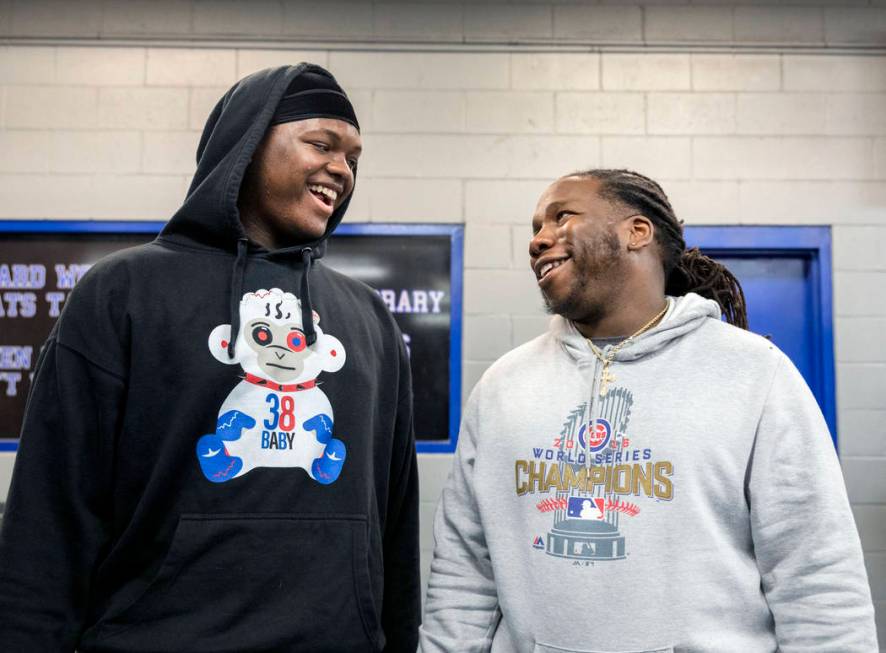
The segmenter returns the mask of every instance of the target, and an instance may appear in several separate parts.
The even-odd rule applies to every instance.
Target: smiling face
[[[598,194],[599,181],[586,177],[566,177],[557,181],[545,190],[538,202],[532,221],[533,238],[530,242],[530,262],[549,312],[558,314],[568,319],[581,322],[600,321],[619,300],[630,272],[624,242],[626,237],[619,228],[624,219],[630,216],[631,210],[615,205]]]
[[[323,118],[312,118],[272,126],[258,147],[246,172],[238,199],[241,221],[247,234],[252,240],[269,249],[275,249],[315,240],[324,235],[330,216],[353,191],[357,163],[362,147],[361,136],[354,126],[342,120]]]

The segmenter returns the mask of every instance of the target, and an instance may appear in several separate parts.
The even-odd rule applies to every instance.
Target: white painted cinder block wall
[[[542,331],[546,322],[526,261],[529,216],[540,191],[553,178],[570,170],[595,166],[630,166],[660,180],[688,224],[824,224],[832,226],[840,450],[848,487],[861,534],[879,618],[881,642],[886,642],[886,43],[886,3],[849,0],[743,4],[713,0],[702,6],[660,0],[648,6],[600,3],[526,2],[227,2],[219,0],[0,1],[0,219],[166,219],[179,204],[190,178],[199,131],[214,101],[239,77],[266,66],[310,60],[330,68],[353,97],[364,129],[365,155],[349,221],[466,223],[463,380],[465,396],[492,360]],[[432,515],[450,464],[449,456],[421,456],[423,575],[430,561]],[[0,500],[5,496],[13,457],[0,459]]]

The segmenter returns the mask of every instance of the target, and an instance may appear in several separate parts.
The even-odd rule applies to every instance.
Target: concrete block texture
[[[839,135],[886,135],[886,94],[879,93],[875,94],[829,94],[825,101],[826,117],[825,133]]]
[[[647,43],[672,44],[689,42],[694,43],[725,43],[733,40],[733,9],[729,6],[667,6],[644,6],[644,35]]]
[[[734,224],[740,222],[740,182],[731,181],[670,180],[662,184],[677,216],[690,225]]]
[[[801,44],[820,44],[824,42],[824,22],[822,8],[815,7],[735,6],[734,11],[734,38],[737,43],[769,43],[786,45]]]
[[[746,224],[833,224],[882,225],[883,208],[886,204],[886,185],[882,182],[870,182],[850,180],[836,181],[824,179],[815,181],[774,180],[768,181],[742,181],[739,185],[739,221]]]
[[[833,265],[835,269],[846,270],[886,270],[886,220],[878,226],[861,226],[835,225],[832,229]]]
[[[554,9],[550,5],[540,4],[519,5],[507,7],[505,13],[500,5],[485,3],[465,3],[464,8],[464,38],[472,42],[512,40],[528,41],[537,40],[548,40],[552,37],[554,29],[553,14]]]
[[[373,35],[377,38],[403,39],[437,41],[442,40],[460,40],[463,34],[464,19],[462,6],[457,4],[437,3],[408,4],[395,2],[375,3],[373,11]]]
[[[5,127],[10,128],[44,129],[50,126],[55,129],[86,129],[95,128],[98,124],[98,89],[93,87],[61,86],[22,86],[7,88],[5,106]]]
[[[857,45],[861,44],[877,46],[883,46],[886,33],[886,7],[826,7],[824,11],[825,40],[830,45]]]
[[[102,7],[100,0],[84,0],[80,2],[70,2],[66,0],[44,0],[37,2],[26,0],[11,0],[11,32],[13,36],[40,37],[72,37],[95,38],[99,36],[101,28]]]
[[[634,5],[610,6],[583,4],[566,4],[554,6],[553,21],[553,33],[555,40],[567,40],[590,41],[596,43],[641,43],[643,38],[643,21],[642,8]]]
[[[466,104],[465,94],[457,91],[421,91],[379,90],[371,93],[372,131],[399,133],[409,132],[422,133],[463,133],[466,128],[465,124]],[[358,113],[358,119],[363,117]]]
[[[12,219],[45,219],[50,217],[57,219],[91,218],[95,216],[94,197],[96,190],[93,176],[85,175],[14,174],[0,174],[0,217]]]
[[[467,315],[464,319],[464,333],[465,345],[464,356],[469,359],[480,361],[493,361],[500,357],[512,348],[512,332],[510,316],[505,315]],[[507,226],[500,229],[507,230]]]
[[[465,269],[486,268],[503,269],[511,267],[511,231],[508,225],[499,225],[469,224],[466,229],[465,240]]]
[[[886,272],[863,272],[836,270],[833,275],[834,287],[834,313],[836,317],[879,317],[886,316],[886,293],[882,292],[886,279]],[[853,406],[863,408],[876,406]]]
[[[146,49],[137,47],[57,47],[56,82],[60,84],[114,86],[140,86],[145,83]]]
[[[865,362],[866,363],[837,363],[837,395],[838,405],[843,409],[878,409],[884,406],[882,389],[886,386],[886,364]],[[886,458],[882,461],[883,471],[886,472]],[[886,478],[886,474],[881,474],[877,480]],[[881,490],[886,497],[886,484]]]
[[[760,54],[740,55],[699,53],[691,55],[692,89],[699,91],[775,91],[781,88],[781,59],[780,55]]]
[[[492,314],[535,313],[541,305],[541,298],[536,286],[534,274],[528,266],[523,270],[492,270],[470,269],[465,270],[465,281],[464,301],[465,313]]]
[[[0,173],[44,173],[49,172],[51,132],[47,131],[27,130],[0,131]]]
[[[462,181],[450,179],[404,179],[388,178],[358,179],[357,189],[367,194],[370,216],[373,221],[384,222],[407,222],[458,223],[463,221]]]
[[[551,133],[554,129],[554,95],[548,92],[516,92],[475,91],[466,94],[466,130],[475,133]]]
[[[599,142],[595,137],[573,137],[549,135],[528,136],[452,135],[439,136],[435,135],[415,136],[371,134],[364,137],[365,161],[363,168],[372,177],[507,178],[539,178],[554,170],[577,170],[597,165]],[[452,164],[453,160],[459,162],[456,169]]]
[[[697,178],[714,179],[840,180],[869,179],[873,176],[873,152],[871,140],[862,138],[778,137],[748,137],[744,138],[700,137],[693,140],[693,157],[694,173]]]
[[[167,220],[179,207],[183,201],[189,176],[155,175],[104,175],[95,182],[94,196],[90,200],[94,208],[94,217],[100,219],[124,219]]]
[[[5,452],[0,455],[0,502],[6,503],[6,501],[9,485],[11,481],[13,465],[14,465],[15,454]]]
[[[288,0],[282,4],[284,10],[283,25],[284,36],[301,38],[308,40],[360,40],[371,34],[373,29],[372,16],[373,3],[367,2],[331,0],[320,3],[309,0]]]
[[[874,176],[878,179],[886,179],[886,138],[878,138],[874,140]]]
[[[148,37],[153,36],[180,36],[191,33],[193,26],[193,2],[189,0],[104,0],[102,4],[102,35],[110,38],[130,36]]]
[[[231,85],[236,81],[236,53],[231,50],[195,50],[179,48],[149,48],[147,52],[146,81],[149,86],[208,86]]]
[[[328,52],[320,50],[259,50],[239,49],[237,53],[237,79],[266,68],[284,65],[295,65],[302,62],[310,62],[328,68]]]
[[[677,53],[652,53],[648,54],[630,53],[603,53],[602,57],[602,88],[606,90],[641,90],[646,91],[689,90],[691,86],[690,54]]]
[[[507,223],[520,225],[529,233],[531,219],[537,202],[542,192],[556,177],[574,171],[561,166],[558,170],[552,170],[550,178],[518,180],[469,180],[465,182],[465,217],[468,222]]]
[[[480,57],[462,53],[361,52],[332,51],[329,55],[329,67],[344,88],[399,89],[463,90],[476,89],[503,89],[509,86],[509,55],[494,53]]]
[[[753,135],[783,135],[787,134],[812,135],[826,133],[827,116],[826,95],[818,93],[775,94],[771,93],[739,93],[736,99],[736,130],[738,134]]]
[[[193,175],[196,168],[196,151],[201,133],[197,131],[164,131],[160,132],[145,132],[143,136],[144,144],[143,148],[142,169],[145,173],[154,174],[168,174]]]
[[[181,130],[187,128],[189,120],[188,110],[189,92],[188,88],[122,88],[110,87],[98,89],[98,105],[99,122],[103,128],[120,129],[164,130]]]
[[[568,88],[573,91],[594,90],[600,88],[600,55],[593,53],[540,53],[515,53],[510,55],[511,77],[511,88],[523,90],[546,90],[561,91]]]
[[[886,551],[886,506],[880,505],[861,504],[853,506],[854,517],[858,528],[862,546],[865,551]]]
[[[227,87],[219,86],[221,87],[206,87],[189,89],[187,110],[188,110],[187,128],[193,130],[202,130],[206,122],[214,107],[227,91]]]
[[[886,363],[886,338],[881,337],[886,331],[886,317],[842,317],[835,320],[835,353],[837,362],[860,363],[870,362],[881,363]]]
[[[51,171],[66,174],[113,173],[119,174],[136,173],[141,170],[142,146],[142,134],[131,131],[56,131],[52,133]]]
[[[282,34],[283,7],[278,0],[252,0],[248,3],[237,0],[194,0],[192,5],[193,17],[193,30],[195,34],[206,35],[223,35],[278,36]]]
[[[886,475],[886,458],[856,458],[844,456],[841,461],[848,494],[851,504],[881,504],[886,503],[886,485],[881,481]],[[880,585],[886,588],[886,583]]]
[[[882,601],[886,600],[886,552],[868,552],[865,556],[865,561],[869,582],[871,587],[872,597],[874,601]]]
[[[840,92],[857,92],[862,93],[886,91],[886,56],[856,56],[796,55],[784,54],[782,58],[783,62],[783,82],[785,91]]]
[[[587,134],[643,134],[646,130],[646,98],[644,94],[635,92],[565,92],[556,94],[556,131],[560,133]]]
[[[859,457],[886,457],[886,408],[880,409],[845,409],[841,408],[838,417],[838,437],[839,451],[842,456]]]
[[[656,136],[640,137],[620,137],[604,136],[601,140],[601,163],[604,168],[628,168],[657,180],[688,179],[692,177],[692,156],[690,139],[685,137]]]
[[[56,83],[56,48],[47,46],[36,47],[20,46],[0,46],[0,84],[21,85],[43,85]]]
[[[651,134],[687,135],[704,134],[730,134],[736,132],[736,97],[729,93],[657,93],[648,95],[647,131]]]

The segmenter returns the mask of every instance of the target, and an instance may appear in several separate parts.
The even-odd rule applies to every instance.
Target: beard
[[[573,275],[568,289],[560,296],[552,297],[541,291],[547,314],[556,314],[572,321],[587,323],[596,323],[606,315],[611,308],[610,298],[618,293],[619,287],[625,276],[626,258],[617,235],[610,229],[591,240],[585,241],[575,247],[571,261],[573,268]]]

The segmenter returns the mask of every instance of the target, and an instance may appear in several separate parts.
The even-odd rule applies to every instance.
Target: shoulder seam
[[[95,368],[113,377],[122,382],[125,382],[126,378],[124,374],[114,371],[96,362],[84,353],[73,347],[62,342],[57,338],[55,338],[56,345],[82,358]]]

